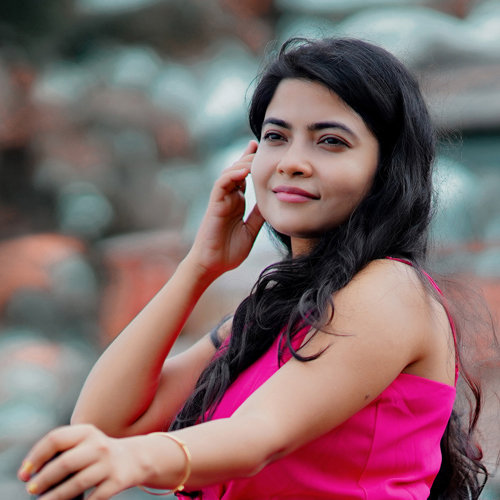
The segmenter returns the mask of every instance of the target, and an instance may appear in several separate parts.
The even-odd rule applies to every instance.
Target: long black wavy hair
[[[319,331],[329,322],[334,313],[333,294],[349,283],[357,273],[373,260],[391,256],[409,259],[431,294],[435,294],[422,274],[428,249],[428,229],[433,211],[432,173],[435,156],[435,132],[417,82],[401,62],[382,48],[354,39],[325,39],[314,41],[295,38],[286,42],[261,75],[252,98],[249,111],[250,127],[259,141],[266,110],[280,82],[285,79],[300,79],[320,83],[335,93],[363,119],[378,141],[380,153],[378,166],[371,189],[346,222],[321,235],[318,242],[308,255],[292,258],[290,237],[275,232],[286,251],[285,259],[264,269],[247,299],[240,304],[234,315],[228,344],[221,349],[201,375],[194,391],[171,425],[171,430],[187,427],[211,418],[224,393],[242,371],[252,364],[269,349],[279,332],[285,331],[287,347],[296,359],[306,362],[319,356],[304,357],[292,347],[292,339],[306,324]],[[481,392],[477,381],[461,366],[461,377],[472,396],[468,422],[464,423],[461,412],[454,410],[441,443],[443,463],[431,491],[430,499],[477,499],[484,485],[479,479],[480,472],[487,477],[480,449],[474,444],[473,435],[479,414]],[[186,494],[195,497],[196,493]]]

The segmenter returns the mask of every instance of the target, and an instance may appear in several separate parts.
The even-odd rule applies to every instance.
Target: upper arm
[[[163,430],[174,418],[194,389],[197,381],[201,374],[213,357],[216,351],[210,332],[203,337],[195,344],[185,351],[166,360],[163,366],[159,383],[154,397],[148,408],[127,430],[127,435],[138,435]],[[220,340],[223,341],[230,331],[231,322],[225,319],[215,329]]]
[[[418,360],[425,351],[426,329],[431,328],[432,322],[428,320],[428,296],[411,268],[407,271],[397,263],[376,261],[359,274],[334,297],[335,313],[325,332],[319,332],[299,352],[306,356],[325,350],[316,360],[301,362],[293,358],[247,399],[234,414],[234,418],[257,417],[263,426],[263,435],[272,436],[268,445],[268,457],[279,458],[336,427],[360,410],[381,393],[410,364]]]

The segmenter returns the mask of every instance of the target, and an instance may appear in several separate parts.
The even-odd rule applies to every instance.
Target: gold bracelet
[[[171,494],[184,489],[184,484],[188,479],[190,475],[191,471],[191,466],[192,460],[191,455],[186,445],[182,440],[175,436],[169,433],[163,432],[153,432],[148,435],[159,435],[171,439],[177,443],[182,449],[185,455],[186,459],[186,468],[185,473],[181,482],[176,488],[162,492],[157,493],[157,492],[148,491],[146,487],[138,485],[137,487],[143,491],[152,495],[157,496],[162,496]]]

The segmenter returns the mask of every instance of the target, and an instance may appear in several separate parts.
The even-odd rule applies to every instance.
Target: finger
[[[254,239],[259,232],[265,221],[265,220],[260,211],[257,204],[256,204],[248,216],[245,224],[249,232]]]
[[[106,472],[101,463],[97,463],[92,466],[86,468],[60,484],[51,490],[42,495],[38,500],[69,500],[83,493],[89,489],[103,482],[106,478]]]
[[[93,426],[83,425],[78,426],[67,426],[56,429],[45,436],[36,444],[28,454],[23,462],[22,466],[18,472],[18,475],[21,480],[26,481],[35,473],[41,469],[44,464],[54,456],[57,452],[64,451],[75,446],[88,436],[92,430]]]
[[[248,167],[250,168],[253,159],[258,148],[258,141],[252,140],[244,151],[241,157],[230,166],[225,168],[222,172],[222,174],[228,171],[236,170],[248,163]]]
[[[250,154],[254,154],[257,150],[258,146],[258,142],[255,140],[251,140],[244,151],[240,158],[240,160],[244,158],[246,156]]]
[[[40,494],[57,485],[73,474],[90,466],[98,460],[98,456],[95,449],[89,446],[82,445],[82,446],[70,449],[55,459],[47,463],[38,474],[32,478],[27,486],[28,491],[33,494],[35,493]]]
[[[221,176],[228,172],[238,170],[242,168],[246,168],[250,169],[252,164],[252,161],[255,155],[256,154],[251,154],[244,157],[243,157],[234,163],[230,166],[222,170],[221,175]]]
[[[236,186],[235,185],[235,190],[240,191],[243,193],[245,193],[246,189],[246,182],[244,178],[243,180],[238,182],[238,181],[235,182]]]
[[[96,488],[85,500],[107,500],[111,498],[118,493],[123,490],[118,489],[116,485],[110,480],[106,480],[99,484]]]
[[[227,172],[220,177],[216,182],[213,189],[212,194],[212,199],[217,200],[221,200],[229,193],[236,192],[243,183],[245,178],[249,175],[249,168],[243,168],[241,169]]]

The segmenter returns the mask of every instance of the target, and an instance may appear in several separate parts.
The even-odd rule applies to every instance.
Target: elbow
[[[260,472],[263,468],[272,463],[278,460],[288,454],[283,451],[279,451],[263,457],[257,457],[253,460],[249,461],[244,471],[242,471],[242,478],[249,478],[254,476]]]
[[[262,425],[257,425],[261,422],[256,421],[253,428],[259,430],[258,435],[252,435],[248,443],[247,450],[253,450],[253,453],[246,452],[246,458],[243,470],[243,477],[249,478],[256,475],[266,466],[284,457],[290,453],[289,447],[282,440],[279,432],[272,428],[269,429]]]
[[[104,424],[97,419],[93,418],[89,415],[75,410],[72,415],[70,419],[70,425],[91,425],[103,432],[110,437],[125,437],[123,433],[116,429]]]
[[[75,408],[71,416],[70,421],[70,425],[72,425],[85,424],[90,423],[88,419],[85,418],[77,408]]]
[[[97,423],[95,418],[92,418],[92,415],[88,411],[84,411],[83,407],[77,403],[74,409],[70,419],[70,425],[91,424],[99,427],[98,423]]]
[[[92,425],[98,428],[104,432],[105,432],[101,425],[93,419],[79,412],[74,411],[70,419],[70,425]],[[108,434],[107,431],[106,434]]]

